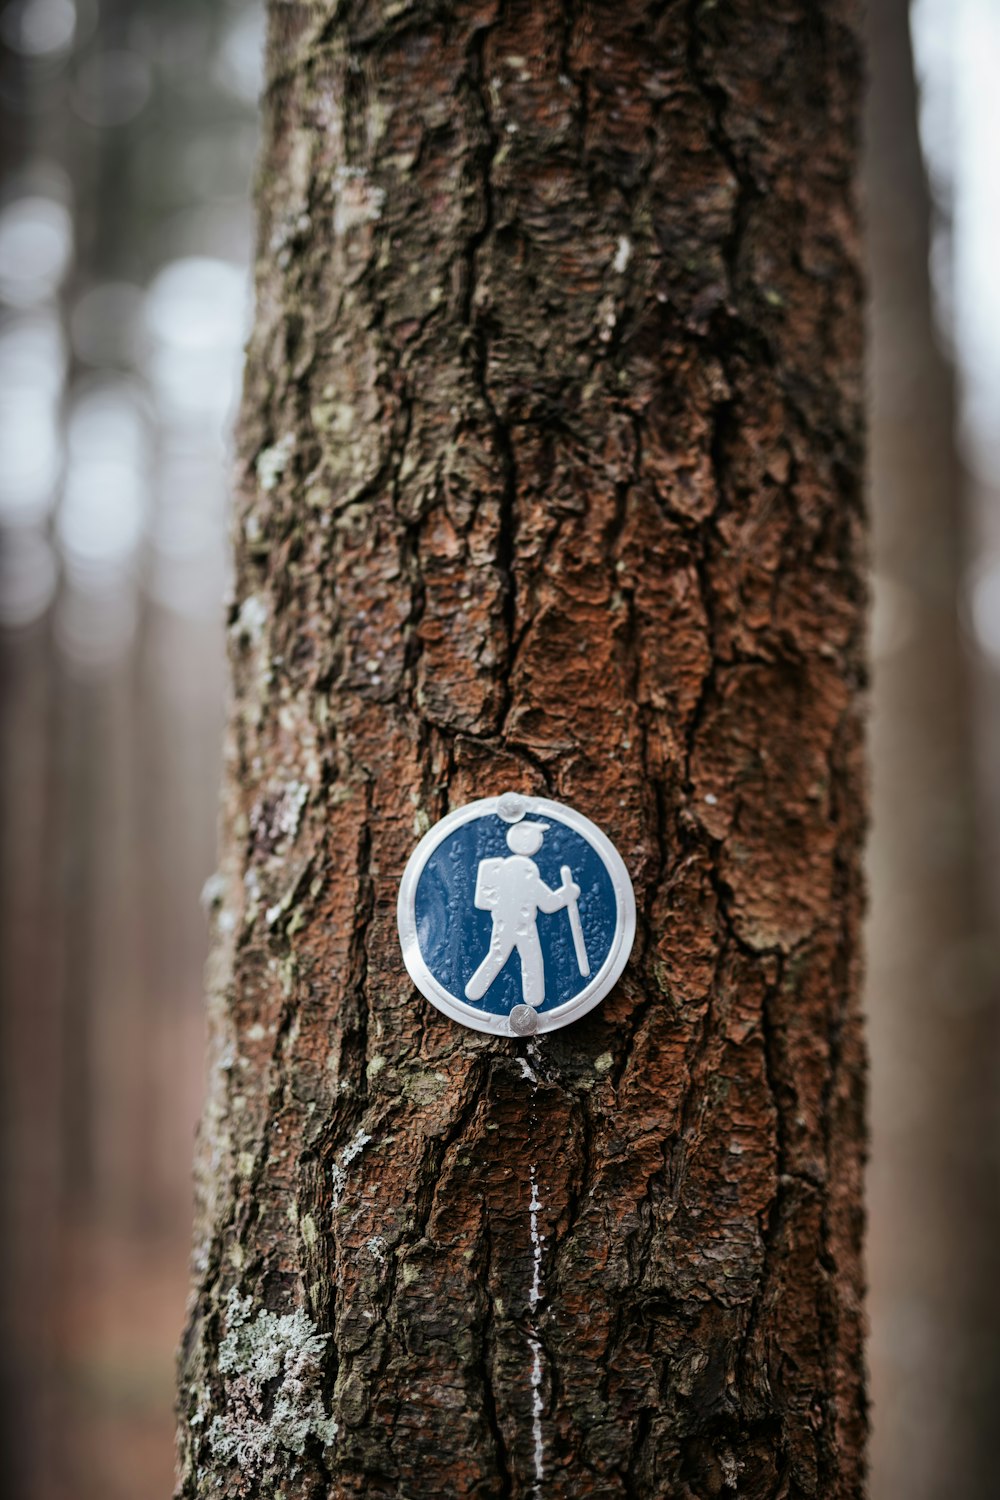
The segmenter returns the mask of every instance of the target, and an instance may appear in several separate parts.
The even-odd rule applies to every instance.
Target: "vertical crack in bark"
[[[612,567],[612,586],[619,589],[627,608],[623,639],[627,698],[635,705],[639,742],[639,755],[644,784],[651,789],[652,828],[656,844],[656,869],[649,874],[641,899],[637,903],[637,942],[634,962],[642,966],[652,948],[653,914],[670,865],[670,842],[664,786],[650,755],[651,722],[655,714],[649,706],[640,703],[642,656],[634,589],[617,571],[621,540],[627,523],[629,498],[640,479],[642,456],[642,420],[638,413],[631,413],[631,428],[633,444],[631,477],[619,484],[616,491],[616,513],[609,538],[608,549]],[[610,1078],[616,1092],[651,1008],[662,1000],[656,988],[649,985],[647,996],[633,1007],[629,1017],[629,1030],[623,1045],[618,1050]]]
[[[367,1104],[368,1089],[366,1068],[368,1047],[369,1003],[367,988],[369,959],[368,946],[375,908],[375,891],[371,871],[373,794],[371,775],[366,775],[364,781],[364,816],[358,832],[356,861],[358,898],[347,967],[348,979],[344,991],[353,997],[356,1020],[352,1050],[356,1060],[354,1077],[352,1083],[360,1104],[354,1124],[358,1124]]]
[[[784,1055],[782,1030],[774,1015],[775,1002],[785,982],[786,964],[782,955],[774,955],[775,974],[765,990],[761,1013],[765,1075],[774,1115],[775,1149],[775,1192],[762,1228],[763,1260],[754,1297],[748,1314],[737,1363],[744,1375],[751,1370],[754,1375],[759,1374],[761,1366],[752,1362],[749,1350],[770,1290],[786,1215],[786,1193],[790,1182],[787,1112],[795,1105],[794,1085],[790,1082]],[[759,1404],[758,1392],[750,1397],[753,1408]]]
[[[725,112],[729,104],[728,95],[712,74],[707,64],[700,18],[701,12],[713,9],[702,0],[689,0],[687,12],[688,42],[687,56],[689,77],[708,106],[708,128],[711,141],[731,172],[737,188],[736,200],[731,230],[722,245],[723,256],[728,269],[731,295],[735,301],[738,291],[740,251],[754,201],[759,197],[759,191],[750,172],[735,149],[725,126]]]
[[[399,540],[400,566],[410,585],[410,603],[408,615],[402,627],[405,637],[402,675],[411,711],[420,723],[421,718],[417,695],[417,681],[422,648],[421,627],[426,607],[426,589],[420,554],[421,519],[408,520],[401,514],[400,475],[405,460],[413,425],[413,397],[406,389],[402,399],[404,415],[403,431],[393,447],[392,504],[400,531]]]
[[[511,1469],[505,1440],[499,1418],[494,1381],[494,1366],[498,1341],[495,1304],[489,1289],[493,1255],[492,1236],[487,1222],[483,1236],[484,1252],[482,1273],[486,1311],[482,1322],[479,1352],[479,1372],[485,1415],[494,1446],[497,1473],[500,1487],[497,1493],[503,1500],[514,1495],[514,1479]]]
[[[515,451],[511,432],[495,403],[489,386],[489,343],[485,318],[475,305],[478,288],[478,257],[496,227],[492,167],[501,143],[488,97],[489,83],[485,76],[485,49],[490,35],[505,22],[505,2],[500,0],[491,24],[474,29],[469,41],[467,77],[478,106],[484,143],[477,154],[482,191],[482,224],[468,239],[466,250],[466,283],[461,316],[469,333],[472,355],[472,370],[478,394],[490,418],[502,470],[496,548],[496,566],[504,585],[502,612],[507,643],[506,662],[499,674],[501,692],[496,722],[502,737],[505,733],[507,719],[512,703],[511,677],[515,651],[516,619],[516,506],[517,480]]]

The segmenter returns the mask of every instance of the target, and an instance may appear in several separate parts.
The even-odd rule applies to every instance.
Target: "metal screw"
[[[499,797],[497,804],[497,813],[501,818],[510,823],[518,822],[524,817],[527,810],[527,800],[523,795],[513,792],[506,792]]]

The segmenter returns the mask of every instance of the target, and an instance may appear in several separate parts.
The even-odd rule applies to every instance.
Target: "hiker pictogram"
[[[551,1031],[585,1015],[610,990],[624,969],[635,932],[635,902],[626,866],[606,834],[577,809],[513,789],[454,808],[424,833],[408,860],[400,883],[397,910],[402,959],[419,992],[444,1014],[468,1027],[506,1037],[526,1037]]]
[[[532,855],[538,853],[550,824],[537,822],[516,822],[506,833],[510,856],[482,860],[478,868],[475,893],[475,906],[492,914],[492,930],[488,952],[465,987],[465,998],[475,1002],[483,997],[507,963],[516,947],[520,961],[522,1002],[536,1008],[545,1001],[544,961],[537,923],[538,912],[550,915],[564,910],[568,911],[577,964],[582,977],[591,973],[579,912],[580,886],[573,881],[569,865],[561,866],[562,885],[553,891],[542,878]]]

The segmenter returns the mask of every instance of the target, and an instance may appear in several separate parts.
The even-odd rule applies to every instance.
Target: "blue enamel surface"
[[[451,995],[486,1012],[505,1016],[522,999],[520,961],[516,949],[482,999],[473,1003],[465,998],[465,986],[489,948],[492,926],[491,913],[474,907],[477,872],[481,860],[509,856],[506,837],[511,825],[492,813],[459,826],[431,854],[420,876],[415,895],[415,916],[419,947],[427,968]],[[580,888],[579,911],[591,974],[581,977],[576,960],[569,915],[565,909],[537,915],[537,927],[545,968],[545,998],[541,1013],[565,1004],[589,984],[608,956],[616,929],[617,905],[613,883],[598,853],[583,836],[549,814],[539,818],[529,815],[524,821],[549,823],[541,848],[532,856],[543,881],[554,891],[562,885],[561,866],[567,864]]]

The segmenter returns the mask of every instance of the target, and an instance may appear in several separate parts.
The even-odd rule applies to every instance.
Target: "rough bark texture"
[[[851,3],[607,5],[273,4],[256,309],[241,428],[232,655],[235,689],[212,1006],[214,1063],[204,1134],[195,1300],[182,1358],[181,1496],[847,1497],[863,1494],[865,1430],[860,1264],[863,1061],[857,1007],[862,789],[859,696],[863,683],[861,293],[853,185],[860,64]],[[413,992],[394,933],[396,885],[416,837],[452,805],[510,787],[571,801],[610,833],[631,868],[640,931],[626,978],[594,1014],[536,1044],[494,1040],[456,1028]]]

